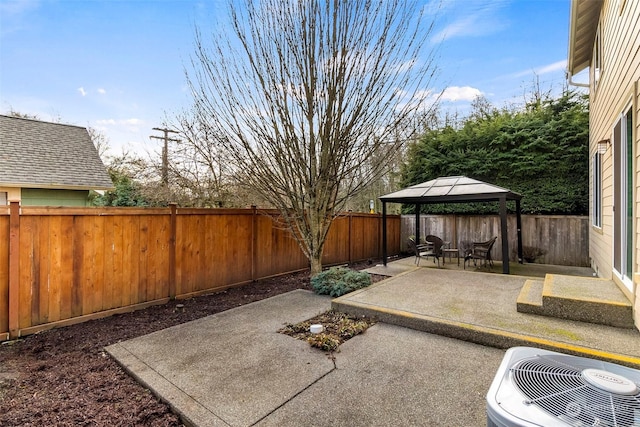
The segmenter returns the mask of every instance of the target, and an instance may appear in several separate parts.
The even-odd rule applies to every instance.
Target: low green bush
[[[525,262],[530,263],[535,263],[538,258],[544,256],[547,252],[546,250],[541,248],[530,246],[523,246],[523,258]],[[512,252],[513,254],[513,258],[517,260],[517,248],[513,248]]]
[[[332,297],[338,297],[347,293],[369,286],[371,283],[371,278],[368,273],[341,267],[333,267],[318,274],[311,279],[311,286],[316,293],[322,295],[329,295]]]

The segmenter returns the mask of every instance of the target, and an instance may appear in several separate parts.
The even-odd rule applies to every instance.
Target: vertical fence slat
[[[34,279],[33,277],[35,268],[33,247],[34,243],[34,238],[33,221],[23,219],[20,225],[20,246],[19,257],[20,261],[19,280],[20,285],[19,292],[19,324],[21,328],[32,325],[33,296],[32,291]]]
[[[148,290],[154,286],[154,275],[157,271],[154,264],[163,255],[156,253],[151,231],[153,228],[152,220],[156,218],[140,215],[130,218],[124,231],[124,242],[128,242],[125,247],[124,254],[125,259],[130,259],[131,263],[125,263],[126,268],[123,273],[123,280],[132,283],[137,284],[136,302],[146,301],[149,297],[152,301],[155,297],[155,291],[151,292]]]
[[[257,207],[253,204],[251,207],[251,279],[252,281],[256,280],[256,270],[257,250],[258,246],[257,235]]]
[[[177,230],[176,226],[177,220],[177,205],[173,202],[170,206],[170,236],[168,252],[169,260],[169,298],[174,299],[176,296],[176,236]]]
[[[20,295],[20,223],[19,202],[11,201],[10,206],[9,243],[9,276],[8,280],[9,284],[8,301],[8,320],[9,338],[15,338],[19,335],[20,322],[20,313],[19,309]]]
[[[0,335],[4,336],[8,336],[9,330],[9,247],[10,243],[9,234],[9,215],[2,215],[0,218]]]

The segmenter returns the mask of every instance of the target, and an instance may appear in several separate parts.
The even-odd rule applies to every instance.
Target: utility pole
[[[173,138],[169,138],[169,133],[178,133],[177,131],[165,128],[151,128],[154,130],[159,131],[164,133],[164,137],[154,136],[150,136],[150,139],[157,139],[164,140],[162,155],[161,183],[167,188],[169,183],[168,174],[168,141],[177,142],[180,140]]]

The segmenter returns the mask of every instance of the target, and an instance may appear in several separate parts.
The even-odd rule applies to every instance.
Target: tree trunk
[[[322,255],[321,251],[314,251],[309,258],[310,264],[310,277],[313,277],[321,272],[322,272]]]

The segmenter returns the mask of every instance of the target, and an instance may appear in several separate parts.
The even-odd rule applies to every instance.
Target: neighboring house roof
[[[572,0],[571,5],[571,12],[569,38],[568,73],[572,76],[589,67],[592,57],[595,38],[601,9],[603,4],[603,0]]]
[[[108,173],[98,154],[86,128],[75,126],[0,115],[0,187],[18,187],[79,190],[108,190],[114,188]]]

